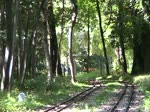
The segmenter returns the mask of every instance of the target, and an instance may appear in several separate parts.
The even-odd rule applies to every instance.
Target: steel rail
[[[125,83],[125,87],[122,94],[120,96],[117,102],[110,111],[110,112],[114,112],[117,107],[119,104],[119,103],[125,94],[126,92],[127,87],[127,83]]]
[[[71,105],[76,102],[79,101],[83,100],[85,97],[89,95],[100,87],[103,87],[101,85],[97,86],[95,85],[83,91],[76,95],[61,103],[49,108],[43,112],[48,112],[54,110],[55,108],[55,112],[59,112],[63,110]],[[65,105],[62,107],[60,106]],[[58,108],[60,109],[57,109]]]
[[[131,102],[133,98],[134,92],[134,88],[135,88],[133,84],[132,85],[132,89],[131,93],[129,97],[128,105],[125,111],[126,112],[128,112],[129,108],[130,108]]]
[[[131,104],[132,99],[134,92],[134,85],[132,83],[131,86],[126,83],[125,82],[125,87],[122,94],[120,96],[117,102],[110,111],[111,112],[115,112],[115,110],[119,104],[121,100],[122,100],[124,95],[125,95],[126,92],[128,87],[132,87],[132,89],[130,93],[129,98],[128,104],[125,110],[125,112],[128,112],[129,109]]]

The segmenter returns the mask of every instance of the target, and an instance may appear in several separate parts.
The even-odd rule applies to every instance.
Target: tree
[[[1,22],[0,27],[1,25],[0,30],[0,39],[1,37],[0,42],[0,74],[2,78],[3,70],[3,66],[4,60],[3,62],[4,54],[3,52],[4,46],[5,41],[4,43],[5,32],[4,29],[5,31],[5,20],[4,11],[5,9],[4,8],[5,2],[3,1],[0,2],[1,3],[0,12],[1,16],[0,14],[0,24]]]
[[[88,47],[87,52],[88,50],[87,63],[87,68],[86,69],[88,73],[89,71],[89,66],[90,54],[90,21],[89,12],[89,8],[88,11],[88,32],[87,30],[88,36]]]
[[[44,18],[43,25],[44,23],[43,35],[44,33],[44,44],[43,42],[44,46],[44,49],[46,61],[46,65],[48,73],[47,77],[48,75],[48,84],[49,82],[53,77],[52,73],[52,69],[51,54],[51,47],[49,43],[47,42],[49,42],[48,39],[49,41],[48,36],[49,32],[48,25],[49,27],[48,20],[48,12],[47,8],[48,2],[47,0],[44,0],[42,5],[42,9]]]
[[[69,52],[68,50],[69,54],[69,62],[71,73],[71,81],[72,83],[75,82],[75,78],[74,63],[72,49],[72,43],[73,29],[76,21],[77,13],[77,6],[75,0],[71,0],[71,2],[73,6],[72,13],[72,17],[71,24],[69,28],[68,41],[68,45],[69,49],[68,47]]]
[[[28,49],[27,51],[28,45],[27,47],[28,37],[29,23],[29,18],[28,16],[27,20],[28,18],[27,23],[25,30],[24,44],[23,49],[24,47],[22,54],[21,63],[20,70],[21,82],[21,86],[20,84],[22,90],[24,87],[24,83],[26,70],[27,64],[27,53]]]
[[[132,3],[132,14],[133,18],[132,22],[134,27],[133,32],[134,36],[133,41],[133,60],[132,73],[130,74],[137,74],[150,73],[150,69],[149,65],[150,61],[149,57],[150,55],[149,51],[150,45],[149,37],[150,33],[150,19],[149,8],[150,6],[149,1],[145,0],[143,0],[142,3],[142,9],[144,10],[140,10],[140,8],[135,6],[136,4],[136,3],[134,0]]]
[[[59,70],[58,67],[60,67],[61,59],[61,46],[63,37],[64,27],[64,21],[65,23],[64,16],[65,11],[64,13],[65,9],[65,2],[66,1],[62,0],[62,9],[61,22],[61,29],[60,40],[58,46],[57,58],[56,69],[56,75],[59,74]],[[61,71],[62,71],[62,70],[61,69]],[[65,73],[64,74],[65,76]]]
[[[48,20],[49,24],[50,38],[51,36],[50,41],[51,51],[52,65],[52,70],[53,74],[56,74],[56,70],[58,74],[58,75],[62,75],[62,72],[60,62],[60,57],[58,51],[58,46],[56,34],[55,24],[55,22],[56,24],[54,15],[53,10],[53,0],[50,0],[49,3],[48,9],[49,13]],[[58,61],[58,66],[57,64]]]
[[[101,14],[99,6],[99,2],[100,1],[96,0],[97,12],[98,12],[99,22],[100,32],[102,41],[104,54],[106,66],[106,71],[108,76],[110,74],[109,71],[109,65],[107,55],[105,44],[105,41],[103,33],[104,33],[103,30],[102,25]]]
[[[12,77],[14,57],[14,44],[15,40],[14,42],[16,35],[16,12],[15,14],[17,7],[16,8],[18,1],[18,0],[15,3],[15,0],[11,0],[6,2],[6,21],[7,31],[6,29],[7,35],[7,41],[5,49],[5,53],[3,65],[3,74],[1,84],[1,88],[2,92],[4,90],[11,90],[12,84]]]
[[[119,13],[118,16],[119,26],[118,24],[119,30],[119,41],[121,49],[122,63],[121,64],[123,72],[123,73],[127,73],[127,66],[125,53],[124,40],[124,32],[123,17],[123,5],[124,1],[120,0],[122,1],[119,1],[119,7],[118,5],[119,9]]]

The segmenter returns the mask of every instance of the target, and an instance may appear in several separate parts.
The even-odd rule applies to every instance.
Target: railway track
[[[109,104],[104,104],[104,105],[100,107],[100,111],[98,108],[98,112],[137,112],[135,111],[131,111],[131,108],[134,106],[133,101],[134,97],[136,96],[135,93],[136,89],[135,91],[136,86],[135,85],[124,82],[119,82],[123,84],[119,90],[118,88],[116,93],[113,94],[115,95],[110,98],[110,101],[106,102]],[[60,103],[52,106],[50,107],[45,108],[45,109],[41,111],[44,112],[58,112],[65,111],[67,109],[71,109],[72,106],[78,102],[79,102],[86,98],[90,95],[94,93],[100,88],[107,87],[105,86],[104,85],[100,83],[101,84],[95,84],[91,87],[88,88],[72,97],[67,100]]]
[[[135,89],[135,86],[132,84],[124,83],[124,85],[120,91],[112,98],[111,99],[108,104],[104,106],[104,107],[100,109],[100,112],[129,112],[130,107],[132,102]]]
[[[119,98],[112,108],[111,107],[110,112],[118,112],[119,111],[124,112],[128,112],[128,110],[129,110],[133,95],[134,91],[134,85],[129,85],[126,83],[125,82],[125,86],[122,92],[119,97]]]
[[[78,102],[82,100],[88,96],[93,92],[100,88],[101,87],[103,87],[99,84],[95,84],[97,85],[92,85],[94,86],[90,87],[83,91],[79,93],[65,101],[61,103],[48,108],[43,111],[46,112],[59,112],[67,108],[73,104],[74,103]]]

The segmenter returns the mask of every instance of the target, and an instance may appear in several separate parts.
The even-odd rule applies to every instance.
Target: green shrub
[[[149,110],[150,112],[150,75],[142,75],[134,77],[134,83],[138,84],[139,85],[141,90],[145,95],[145,97],[143,101],[145,103],[143,105],[144,111],[148,112]]]

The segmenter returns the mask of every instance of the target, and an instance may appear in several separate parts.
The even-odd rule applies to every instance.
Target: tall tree
[[[19,9],[17,18],[18,24],[17,22],[18,26],[17,28],[18,40],[18,50],[17,57],[18,55],[17,62],[18,68],[17,69],[18,71],[17,72],[19,80],[21,80],[21,67],[22,53],[22,20],[21,15],[22,15],[20,10]],[[20,5],[17,7],[20,8]]]
[[[21,64],[20,68],[21,82],[21,89],[25,88],[24,87],[24,83],[26,70],[27,64],[27,53],[28,49],[27,51],[28,45],[27,47],[28,37],[29,23],[29,18],[28,16],[27,20],[28,18],[25,30],[24,44],[24,47],[22,48],[24,48],[22,52],[23,52],[22,55]]]
[[[58,74],[58,75],[62,75],[62,72],[60,62],[60,57],[58,51],[58,46],[56,34],[55,24],[55,22],[56,24],[54,15],[53,10],[53,0],[49,0],[48,9],[49,13],[48,20],[49,24],[50,38],[51,36],[50,40],[51,52],[52,64],[52,68],[53,74],[56,74],[56,70]],[[57,64],[57,60],[58,62],[58,66],[56,66]],[[57,67],[57,71],[56,69]]]
[[[59,69],[58,70],[59,64],[60,63],[61,63],[61,45],[63,37],[64,27],[64,21],[65,23],[64,19],[65,7],[65,2],[66,1],[62,0],[62,7],[63,5],[62,9],[61,22],[61,29],[60,40],[58,46],[57,58],[56,69],[56,75],[58,75],[58,71]],[[60,61],[59,60],[60,57]],[[63,71],[62,69],[61,71]],[[64,74],[65,76],[65,73]]]
[[[29,52],[28,56],[29,58],[28,67],[31,77],[34,77],[35,69],[36,67],[35,66],[36,52],[35,54],[36,50],[36,46],[37,34],[38,27],[40,16],[40,15],[42,8],[43,4],[45,0],[41,0],[43,1],[41,2],[39,7],[38,7],[34,16],[33,23],[33,25],[31,35],[29,46],[28,48]]]
[[[97,0],[96,0],[96,4],[97,8],[96,6],[97,10],[99,19],[99,24],[101,37],[103,46],[104,55],[105,59],[106,69],[107,75],[111,74],[109,72],[109,62],[108,61],[106,48],[105,43],[104,35],[103,32],[104,34],[103,30],[102,25],[101,13],[99,5],[99,1]]]
[[[48,84],[49,82],[53,77],[52,73],[52,69],[51,54],[51,47],[49,42],[48,44],[49,40],[49,35],[48,37],[49,32],[48,17],[48,12],[47,8],[48,2],[47,0],[44,0],[42,5],[42,9],[44,18],[43,25],[44,23],[44,30],[43,28],[44,32],[43,30],[44,38],[44,44],[43,42],[44,46],[44,49],[46,61],[46,65],[48,73]]]
[[[9,0],[11,1],[7,1],[6,4],[6,19],[7,31],[6,29],[7,35],[7,42],[5,50],[5,54],[3,68],[3,73],[1,85],[1,89],[2,91],[5,90],[11,90],[12,84],[12,73],[13,69],[14,55],[14,44],[15,40],[14,42],[16,35],[16,11],[17,7],[16,7],[17,5],[15,4],[18,4],[18,0]]]
[[[123,13],[123,5],[124,1],[122,0],[120,0],[119,3],[119,12],[118,16],[119,26],[118,25],[119,29],[119,40],[121,49],[122,61],[121,65],[122,67],[123,73],[127,73],[127,66],[125,53],[124,40],[124,33],[123,29],[124,31],[123,18],[124,18]]]
[[[0,42],[0,74],[2,78],[2,75],[3,71],[2,73],[3,61],[4,63],[3,58],[4,57],[3,50],[5,41],[4,43],[4,38],[5,34],[4,36],[5,32],[4,34],[5,26],[5,21],[4,8],[5,4],[4,0],[2,0],[0,3],[1,3],[0,10],[0,27],[1,25],[0,30],[0,39],[1,37]]]
[[[150,45],[149,37],[150,33],[150,12],[149,14],[150,6],[150,2],[147,0],[143,0],[142,3],[142,8],[140,8],[136,7],[136,1],[132,1],[132,8],[131,13],[133,18],[132,23],[134,28],[133,31],[134,36],[133,41],[133,60],[132,73],[130,74],[137,74],[150,73],[150,67],[149,65],[150,61],[149,57],[150,55],[149,51]]]
[[[88,73],[89,71],[89,67],[90,53],[90,19],[89,8],[88,10],[88,26],[87,24],[88,28],[87,26],[88,30],[87,32],[88,36],[88,47],[87,52],[88,50],[87,63],[87,68],[86,69]]]
[[[75,82],[75,76],[74,63],[72,49],[72,43],[73,33],[73,29],[75,25],[77,14],[77,8],[76,1],[75,0],[71,0],[71,2],[73,6],[72,13],[72,17],[71,24],[69,28],[68,41],[68,45],[69,49],[68,47],[69,52],[68,50],[69,56],[69,64],[71,72],[71,81],[72,83]]]

